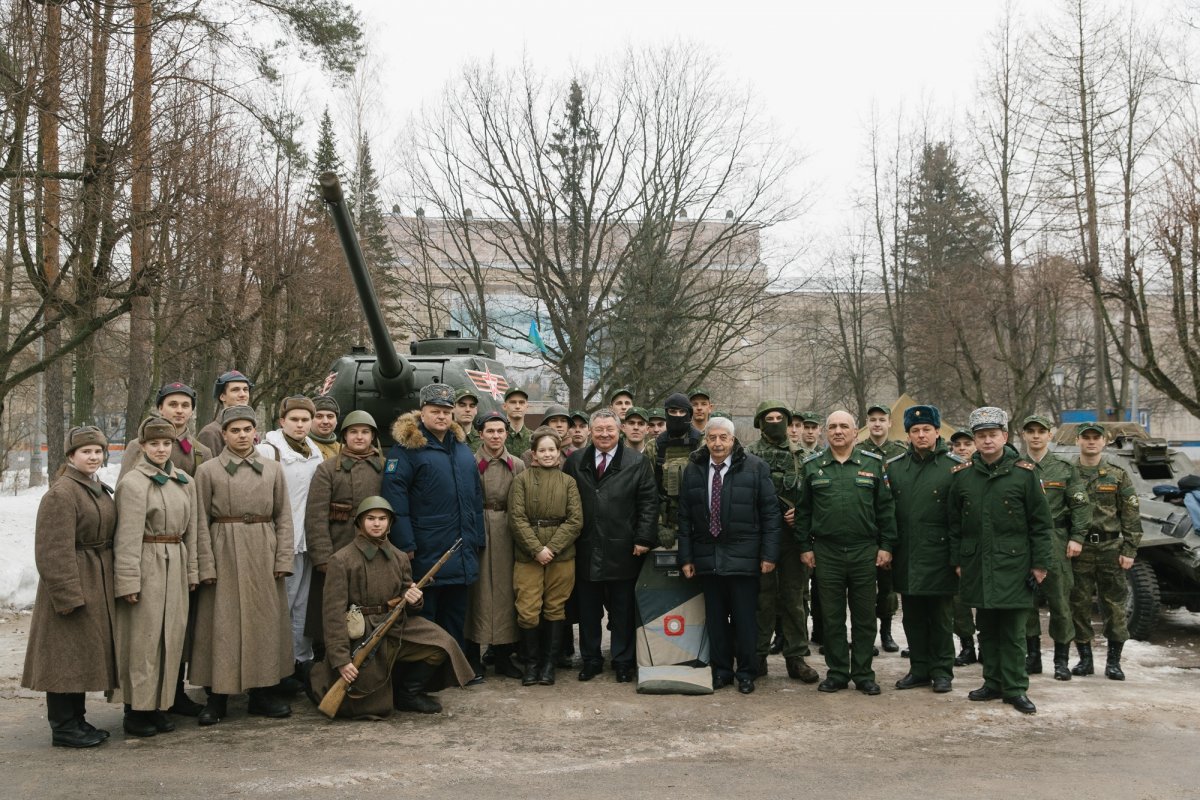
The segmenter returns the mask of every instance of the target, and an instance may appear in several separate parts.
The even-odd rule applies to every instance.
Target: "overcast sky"
[[[808,158],[796,188],[814,193],[815,206],[789,235],[816,242],[842,233],[850,213],[849,185],[860,176],[866,152],[866,130],[874,107],[888,120],[900,107],[914,114],[931,106],[942,120],[954,119],[970,103],[989,37],[1004,12],[1005,0],[844,0],[840,2],[737,2],[630,0],[585,3],[530,1],[505,3],[453,0],[446,2],[398,2],[394,0],[352,0],[362,14],[384,81],[383,127],[398,126],[425,103],[434,102],[442,88],[469,60],[494,58],[501,66],[516,65],[524,56],[542,72],[568,74],[572,62],[584,66],[619,53],[624,47],[684,41],[706,45],[721,59],[731,79],[749,85],[779,129]],[[318,106],[328,100],[320,81],[309,81],[298,88]],[[1016,7],[1037,18],[1051,3],[1028,0]],[[1154,0],[1155,7],[1178,0]]]

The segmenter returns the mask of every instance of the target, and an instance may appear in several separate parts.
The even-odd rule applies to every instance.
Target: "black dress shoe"
[[[826,693],[835,693],[846,688],[848,684],[839,682],[831,678],[823,679],[818,686],[818,691]]]
[[[988,701],[1002,698],[1002,693],[999,689],[994,689],[985,685],[968,693],[968,699],[972,701]]]
[[[745,678],[738,678],[738,692],[744,694],[751,694],[755,689],[755,684],[753,679]]]
[[[291,715],[290,705],[282,699],[267,690],[261,689],[252,689],[249,693],[249,699],[247,707],[248,714],[270,718],[285,718]]]
[[[483,674],[475,674],[466,684],[466,686],[473,686],[480,685],[484,683],[486,679]]]
[[[895,689],[903,690],[927,686],[931,685],[932,681],[928,678],[915,678],[912,673],[908,673],[900,679],[895,682]]]
[[[910,648],[906,647],[902,649],[900,654],[902,658],[910,658]]]
[[[1014,697],[1009,697],[1003,698],[1003,702],[1012,706],[1017,710],[1024,714],[1036,714],[1036,706],[1026,695],[1022,694]]]
[[[603,666],[599,664],[585,662],[578,674],[578,680],[586,682],[591,680],[603,671]]]
[[[871,680],[864,680],[866,681],[856,682],[856,689],[861,693],[865,695],[872,696],[881,695],[881,689],[875,681]]]
[[[126,710],[123,720],[123,730],[128,735],[139,737],[153,737],[159,732],[153,721],[146,712]]]
[[[932,691],[935,693],[948,693],[952,691],[952,679],[947,677],[935,677],[932,682]]]
[[[614,668],[616,683],[626,683],[633,682],[635,674],[635,670],[634,667],[622,665]]]
[[[718,676],[714,674],[713,679],[713,690],[716,691],[726,687],[733,683],[733,676],[725,675]]]
[[[209,726],[217,724],[227,713],[227,703],[228,695],[215,693],[208,694],[208,701],[198,716],[198,724],[201,726]]]
[[[159,710],[148,712],[149,718],[158,732],[170,732],[174,731],[176,726],[168,717],[165,712]]]

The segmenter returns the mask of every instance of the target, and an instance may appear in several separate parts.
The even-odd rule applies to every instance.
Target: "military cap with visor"
[[[948,440],[952,442],[960,438],[973,439],[971,431],[964,427],[960,427],[953,432]]]
[[[505,391],[504,396],[504,400],[508,400],[512,396],[516,394],[521,394],[527,401],[529,397],[528,393],[522,388],[518,386],[512,386]]]
[[[1035,424],[1040,425],[1048,431],[1053,428],[1053,422],[1047,416],[1039,414],[1032,414],[1023,419],[1021,426],[1022,430],[1027,429],[1030,425]]]
[[[464,387],[457,390],[454,399],[456,403],[466,398],[470,398],[475,400],[478,405],[479,399],[479,395],[471,388]]]
[[[420,403],[422,407],[430,405],[453,408],[455,404],[455,392],[452,386],[442,383],[434,383],[422,387],[420,394]]]
[[[1107,434],[1103,425],[1095,421],[1085,421],[1077,425],[1075,433],[1077,438],[1088,432],[1094,432],[1105,438]]]
[[[571,412],[570,417],[572,421],[579,420],[585,424],[590,426],[590,416],[587,412],[580,410]]]
[[[971,412],[968,419],[968,427],[974,432],[990,429],[1007,429],[1009,422],[1008,414],[1004,410],[997,407],[980,407]]]
[[[472,423],[477,432],[482,432],[487,422],[496,421],[502,422],[508,431],[510,428],[510,423],[506,415],[502,412],[498,410],[490,410],[476,416]]]
[[[657,407],[649,410],[649,420],[661,419],[664,420],[666,419],[665,409],[661,407]]]
[[[866,411],[869,416],[872,411],[879,411],[886,415],[890,416],[891,410],[889,406],[880,403],[876,403],[869,406]]]
[[[712,396],[710,392],[705,387],[694,387],[688,391],[687,396],[689,401],[697,397],[703,396],[705,398],[711,400]]]
[[[632,390],[626,387],[620,387],[611,392],[608,397],[608,401],[610,404],[619,396],[623,394],[629,397],[631,401],[635,399]]]
[[[637,406],[633,406],[626,412],[625,419],[627,421],[632,417],[636,417],[641,419],[646,422],[649,422],[650,418],[650,414],[645,408]]]

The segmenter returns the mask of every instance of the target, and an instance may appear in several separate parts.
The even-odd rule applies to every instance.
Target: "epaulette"
[[[951,460],[961,464],[966,463],[970,463],[961,457],[953,453],[945,453]]]
[[[889,464],[893,462],[901,459],[905,457],[909,453],[905,452],[906,453],[901,453],[894,456],[886,460],[885,464]]]
[[[804,458],[801,463],[806,464],[815,460],[822,456],[824,453],[824,451],[819,451]]]
[[[1023,459],[1019,459],[1015,462],[1015,466],[1031,471],[1036,471],[1036,465],[1029,461]]]
[[[859,452],[860,452],[864,455],[868,456],[880,461],[883,461],[883,456],[873,451],[866,450],[861,448]]]
[[[963,461],[962,463],[958,464],[951,469],[951,473],[954,474],[964,470],[971,466],[971,461]]]

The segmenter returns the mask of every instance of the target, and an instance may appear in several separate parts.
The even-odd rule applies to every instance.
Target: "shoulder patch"
[[[823,451],[819,451],[808,456],[803,459],[801,463],[806,464],[815,461],[823,455]]]
[[[390,458],[386,460],[385,472],[389,474],[395,473],[397,469],[398,465],[398,459],[394,458]]]
[[[1015,462],[1015,466],[1031,471],[1036,471],[1036,465],[1029,461],[1023,459],[1019,459]]]
[[[963,461],[962,463],[958,464],[951,469],[951,473],[954,474],[963,471],[971,466],[971,462],[967,461]]]
[[[860,449],[859,453],[860,452],[865,455],[880,461],[883,461],[883,457],[880,454],[870,450]]]

